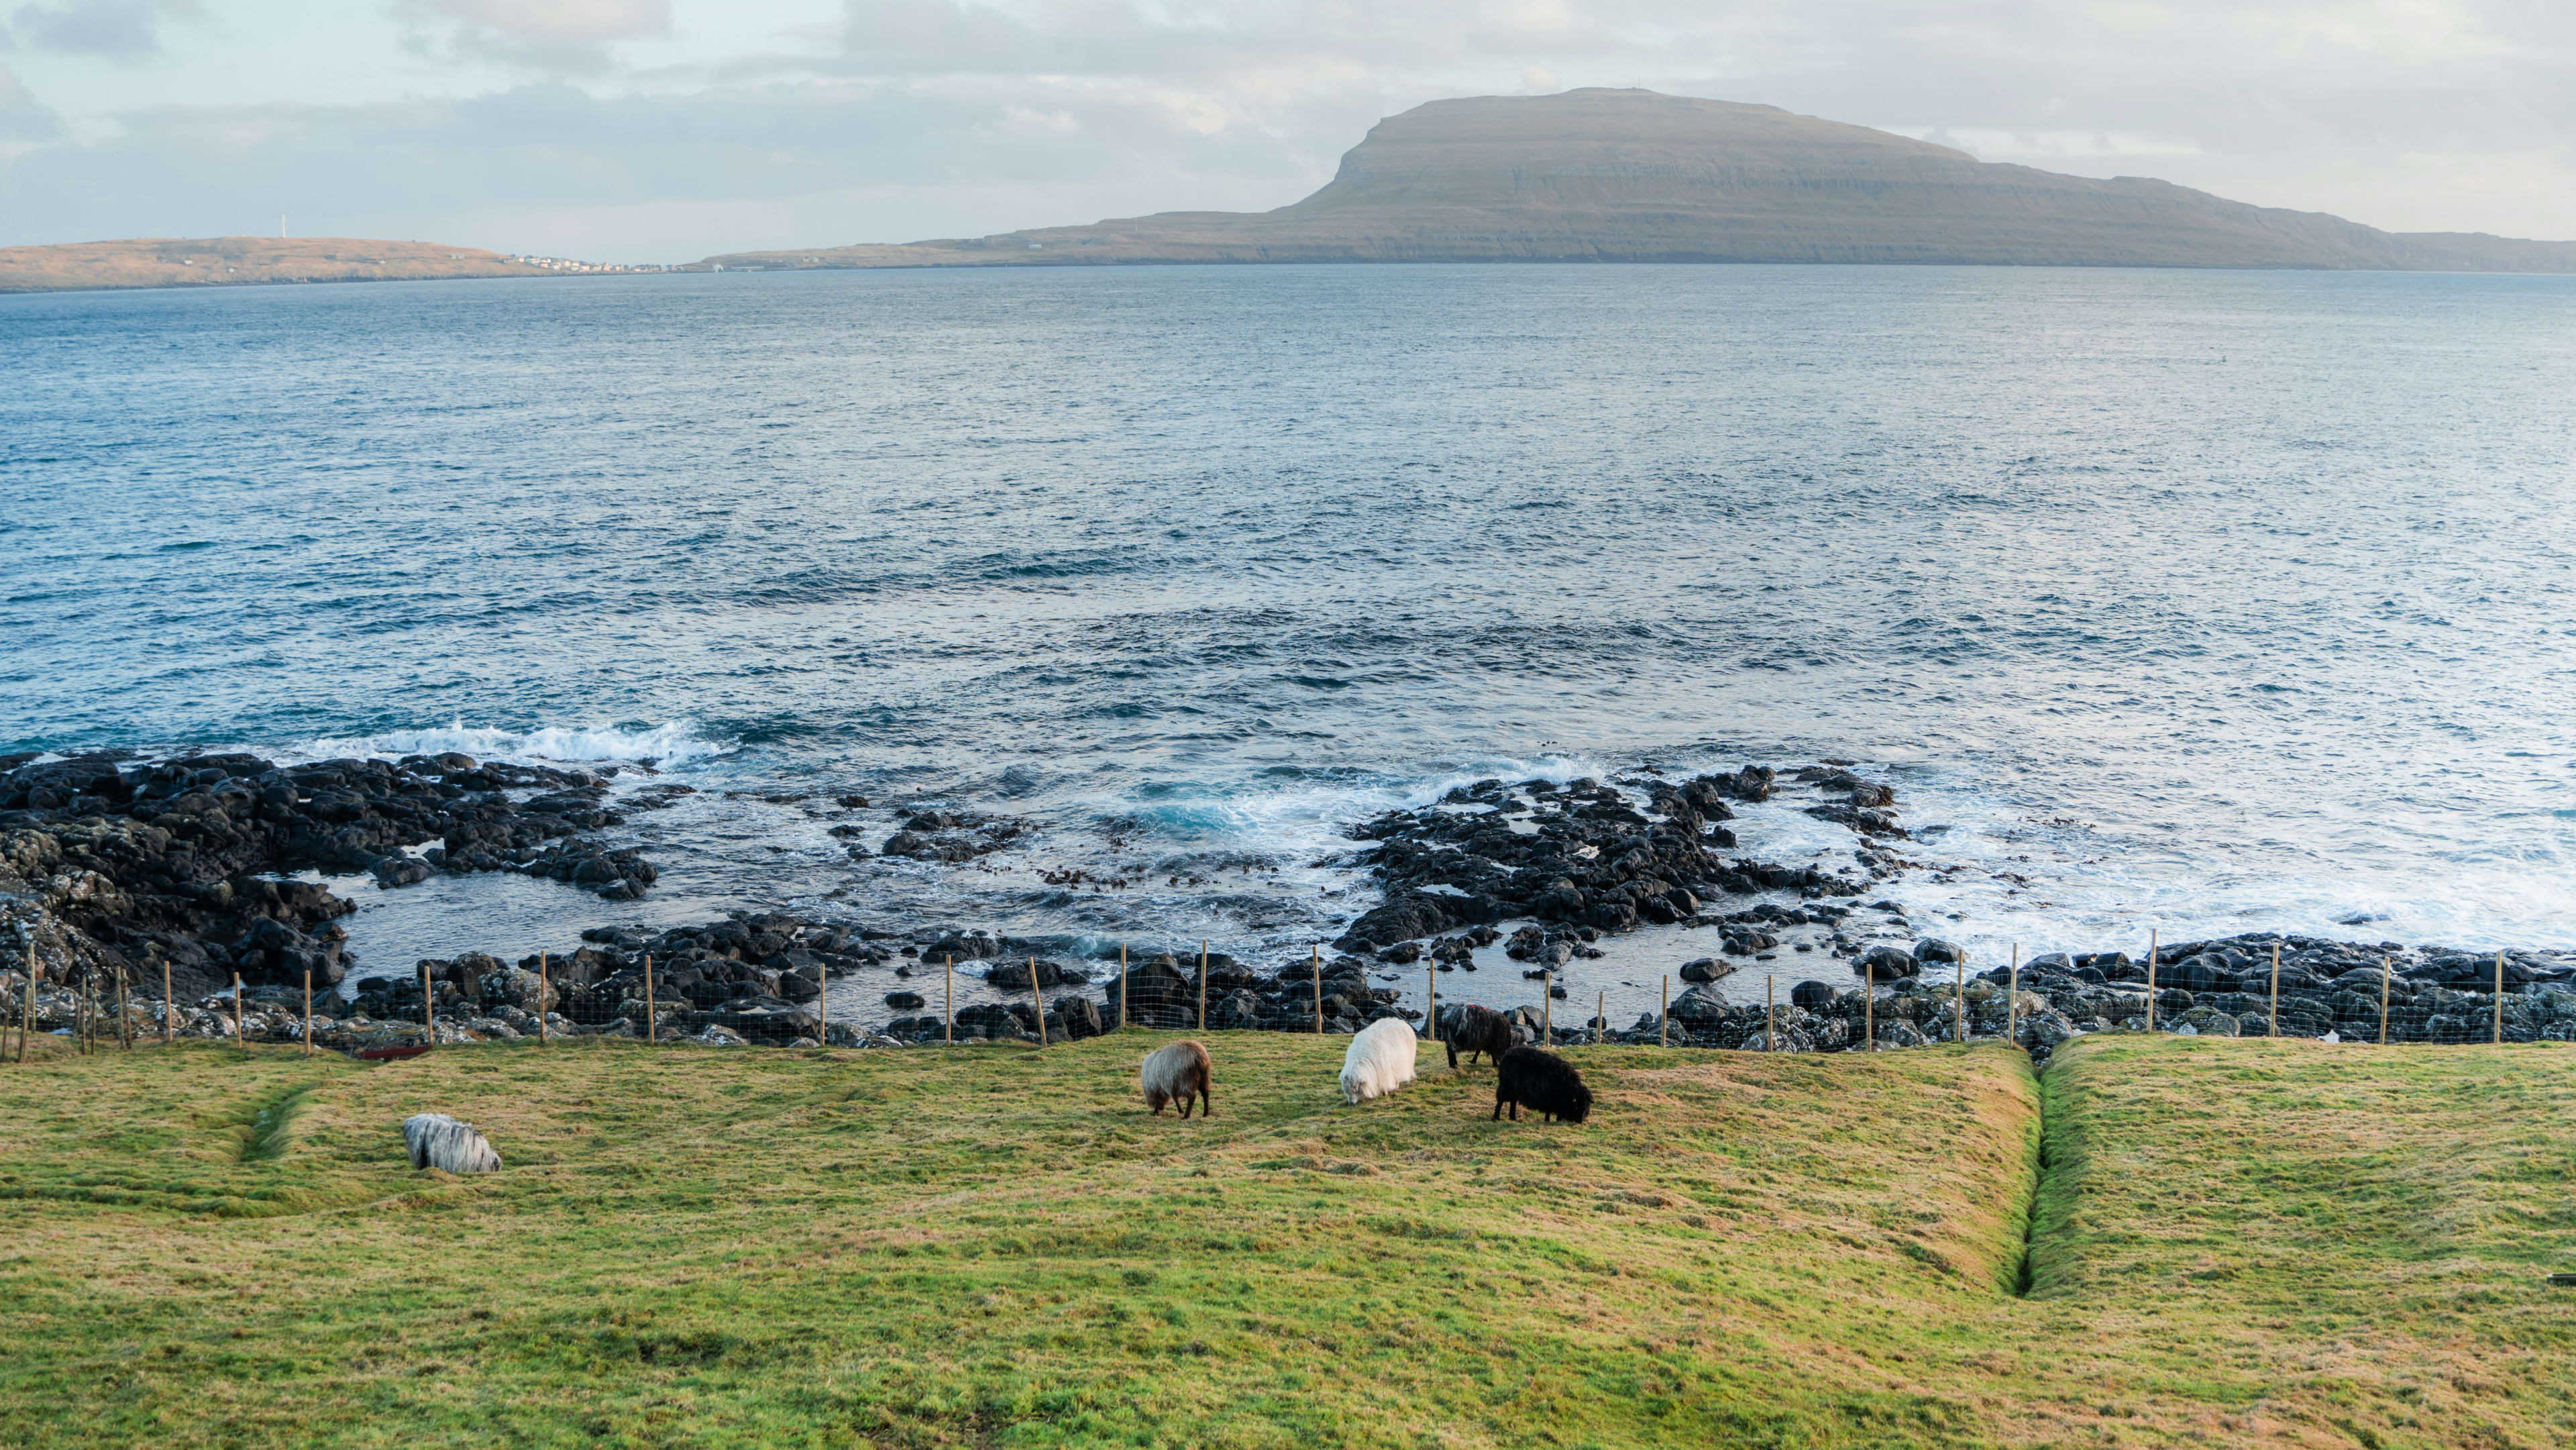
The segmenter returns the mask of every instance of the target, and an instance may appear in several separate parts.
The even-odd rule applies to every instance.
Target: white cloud
[[[669,34],[672,20],[670,0],[429,0],[426,9],[443,17],[479,26],[499,35],[520,41],[595,42]]]
[[[404,28],[403,46],[422,57],[460,65],[487,64],[505,68],[577,75],[600,75],[616,68],[612,42],[662,37],[672,32],[670,0],[399,0],[392,12]]]
[[[40,102],[7,67],[0,67],[0,147],[7,147],[12,143],[46,142],[57,138],[64,129],[60,117]]]
[[[165,19],[203,19],[203,11],[190,0],[62,0],[58,3],[22,3],[11,16],[15,38],[33,49],[131,62],[154,57],[165,51],[160,28]]]

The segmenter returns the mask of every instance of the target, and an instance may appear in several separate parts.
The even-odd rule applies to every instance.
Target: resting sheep
[[[1410,1024],[1398,1018],[1385,1018],[1369,1025],[1354,1036],[1347,1050],[1339,1081],[1347,1102],[1354,1105],[1376,1097],[1390,1095],[1399,1087],[1414,1080],[1418,1037]]]
[[[1556,1121],[1585,1122],[1593,1099],[1574,1066],[1561,1057],[1537,1048],[1522,1046],[1505,1053],[1499,1062],[1494,1119],[1501,1119],[1505,1105],[1510,1104],[1512,1119],[1517,1121],[1523,1105]]]
[[[1160,1115],[1167,1104],[1177,1103],[1182,1107],[1181,1118],[1189,1119],[1194,1102],[1203,1107],[1202,1116],[1212,1115],[1212,1101],[1208,1098],[1211,1075],[1209,1055],[1201,1042],[1186,1039],[1157,1049],[1144,1058],[1138,1079],[1145,1098],[1155,1115]]]
[[[495,1151],[472,1126],[441,1114],[419,1114],[405,1120],[403,1130],[412,1167],[417,1170],[432,1168],[457,1174],[499,1171],[503,1164]]]
[[[1489,1062],[1496,1062],[1515,1045],[1515,1035],[1509,1020],[1501,1014],[1481,1005],[1467,1004],[1457,1009],[1444,1025],[1449,1067],[1456,1071],[1461,1053],[1484,1055]]]

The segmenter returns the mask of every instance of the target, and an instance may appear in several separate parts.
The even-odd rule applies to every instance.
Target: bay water
[[[612,905],[541,879],[447,877],[390,894],[344,881],[361,972],[467,950],[564,950],[580,927],[775,906],[891,930],[954,927],[1296,960],[1377,899],[1343,831],[1466,781],[1847,760],[1895,786],[1920,867],[1883,892],[1990,963],[2012,948],[2099,950],[2255,929],[2468,946],[2576,946],[2576,522],[2576,278],[1936,268],[1361,266],[719,274],[0,297],[0,740],[9,749],[247,747],[287,757],[448,749],[525,759],[642,762],[699,792],[622,828],[664,871],[649,900]],[[1023,844],[963,866],[850,856],[894,829],[893,801],[1025,819]],[[1853,837],[1786,804],[1746,810],[1743,855],[1847,864]],[[1625,943],[1576,986],[1651,1006],[1655,974],[1715,942],[1666,928]],[[1503,1003],[1528,993],[1517,973],[1486,972],[1456,990]],[[834,987],[835,1010],[880,1016],[881,983]]]

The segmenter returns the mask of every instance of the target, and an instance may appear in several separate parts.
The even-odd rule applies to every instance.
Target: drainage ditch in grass
[[[240,1138],[235,1160],[245,1163],[269,1163],[282,1159],[289,1145],[289,1132],[294,1121],[305,1109],[307,1096],[315,1085],[309,1083],[284,1090],[253,1106],[249,1116],[237,1122]]]

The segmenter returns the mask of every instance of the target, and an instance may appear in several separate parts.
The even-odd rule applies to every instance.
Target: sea
[[[1039,938],[1077,956],[1210,948],[1267,966],[1300,960],[1378,898],[1347,829],[1468,782],[1845,761],[1896,789],[1915,868],[1874,891],[1985,963],[2267,929],[2400,944],[2576,946],[2576,277],[2088,269],[1393,265],[691,274],[0,296],[0,741],[10,750],[249,748],[283,759],[450,750],[529,761],[629,763],[616,785],[696,789],[617,830],[663,873],[647,900],[614,904],[531,877],[451,877],[392,892],[344,879],[359,975],[465,951],[568,950],[580,929],[777,908],[903,934],[943,927]],[[960,866],[852,855],[923,806],[1023,821],[1018,845]],[[1652,927],[1570,974],[1620,1022],[1712,934]],[[1784,802],[1744,809],[1741,855],[1849,864],[1853,837]],[[1535,990],[1515,971],[1484,971],[1442,989],[1508,1006]],[[1722,983],[1736,997],[1840,965],[1807,957]],[[834,983],[834,1011],[882,1018],[885,982]]]

